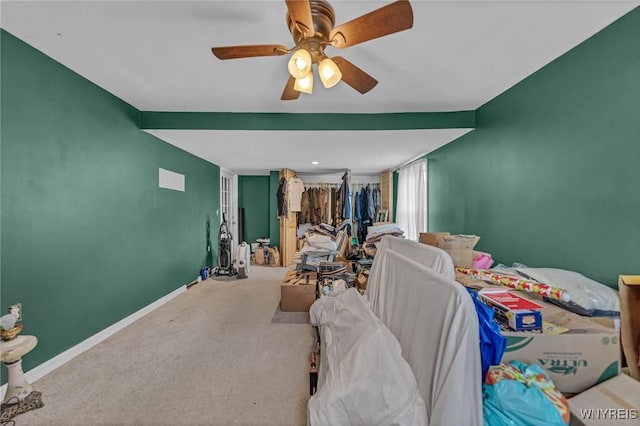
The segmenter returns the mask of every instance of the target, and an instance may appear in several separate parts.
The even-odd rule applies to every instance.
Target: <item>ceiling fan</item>
[[[311,94],[313,86],[313,76],[312,65],[317,64],[320,79],[326,88],[332,87],[342,80],[362,94],[367,93],[378,83],[374,78],[341,56],[327,57],[324,50],[327,46],[344,48],[411,28],[413,24],[413,12],[408,0],[398,0],[343,24],[335,27],[335,16],[332,6],[325,0],[285,0],[288,10],[286,22],[295,44],[292,48],[277,44],[248,45],[217,47],[212,48],[213,54],[221,60],[265,56],[279,56],[294,52],[289,61],[288,66],[290,75],[281,97],[282,100],[296,100],[302,92]]]

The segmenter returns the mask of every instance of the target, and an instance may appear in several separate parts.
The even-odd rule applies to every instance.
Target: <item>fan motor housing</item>
[[[317,41],[328,42],[331,30],[332,30],[335,24],[335,14],[333,9],[327,1],[321,0],[310,0],[310,6],[315,35],[309,38],[317,39]],[[300,30],[295,22],[293,22],[288,12],[286,15],[286,22],[294,41],[298,45],[306,38]]]

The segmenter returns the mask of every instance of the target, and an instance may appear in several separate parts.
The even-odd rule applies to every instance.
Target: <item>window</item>
[[[417,241],[420,232],[427,232],[427,196],[427,159],[422,159],[400,169],[398,179],[398,191],[396,219],[397,224],[405,233],[405,238]]]

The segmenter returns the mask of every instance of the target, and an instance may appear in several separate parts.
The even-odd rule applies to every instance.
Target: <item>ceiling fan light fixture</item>
[[[301,78],[296,78],[294,86],[294,90],[305,93],[311,94],[313,89],[313,73],[310,71],[307,75]]]
[[[298,49],[291,57],[288,63],[288,68],[289,72],[294,78],[299,79],[304,77],[309,74],[311,70],[312,62],[311,54],[305,49]]]
[[[285,0],[287,11],[285,18],[286,24],[294,44],[292,48],[279,44],[259,44],[211,47],[212,52],[217,59],[225,60],[232,59],[289,55],[287,67],[290,74],[287,80],[280,99],[284,101],[298,99],[301,92],[311,93],[313,85],[313,64],[317,64],[319,76],[325,88],[331,88],[341,80],[360,93],[366,94],[377,85],[378,81],[341,56],[335,56],[330,60],[323,52],[327,46],[343,49],[409,29],[413,27],[413,12],[409,0],[395,0],[383,6],[336,26],[334,11],[328,0]]]
[[[324,58],[319,62],[318,67],[320,78],[325,88],[330,88],[336,85],[342,78],[342,74],[340,70],[334,61],[328,58]]]

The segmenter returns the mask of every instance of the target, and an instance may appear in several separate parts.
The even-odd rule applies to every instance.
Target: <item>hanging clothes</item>
[[[304,191],[304,185],[302,180],[299,177],[295,176],[294,177],[290,177],[287,181],[286,187],[288,210],[292,212],[301,212],[301,201],[302,195]]]
[[[368,184],[367,188],[368,206],[368,215],[371,220],[374,220],[376,215],[376,210],[373,195],[373,188],[371,188]]]
[[[368,203],[369,197],[368,193],[371,187],[367,186],[361,190],[360,195],[360,214],[361,219],[358,225],[358,238],[360,243],[363,244],[366,239],[367,229],[371,222],[369,216],[369,212]]]
[[[351,219],[352,215],[351,202],[351,191],[350,187],[347,183],[346,186],[345,206],[344,211],[344,220]]]
[[[349,218],[350,216],[350,207],[346,207],[349,205],[348,190],[349,173],[345,171],[345,173],[342,177],[342,182],[340,188],[341,209],[340,210],[340,221],[347,218],[347,209],[349,209]]]
[[[350,189],[347,188],[347,193],[345,207],[344,219],[349,221],[352,217],[352,211],[351,194]]]
[[[286,202],[286,198],[287,191],[286,184],[286,180],[283,176],[280,180],[279,185],[277,192],[277,216],[287,216],[288,212]]]
[[[315,220],[317,201],[317,188],[311,188],[309,191],[310,209],[309,218],[309,222],[313,224],[315,223],[316,219]]]
[[[315,188],[315,194],[314,217],[312,221],[313,224],[318,224],[322,223],[323,219],[322,214],[323,205],[322,198],[323,200],[322,190],[319,188]]]
[[[378,207],[377,207],[380,202],[378,199],[380,194],[378,191],[378,188],[374,185],[372,189],[371,187],[371,192],[373,200],[373,214],[374,218],[377,215],[375,214],[377,210],[378,212]]]
[[[321,191],[322,191],[322,200],[321,198],[322,207],[321,212],[322,210],[322,218],[321,223],[329,224],[328,223],[328,214],[327,210],[328,204],[328,195],[329,191],[328,189],[323,187]]]
[[[361,220],[361,204],[360,191],[356,191],[354,197],[354,218],[357,222]]]
[[[341,189],[336,190],[336,208],[334,214],[334,223],[339,224],[342,220],[342,214],[344,199],[342,195]]]
[[[369,197],[370,187],[368,186],[364,188],[363,188],[361,192],[361,217],[363,221],[367,221],[369,218]]]
[[[302,223],[311,223],[313,215],[313,188],[307,186],[306,191],[308,200],[308,203],[307,212],[305,213],[305,217],[306,221]]]
[[[331,207],[331,216],[333,224],[333,225],[337,225],[339,224],[336,220],[336,188],[332,186],[331,191],[330,197]]]
[[[301,209],[298,215],[298,224],[302,224],[310,222],[310,210],[309,189],[304,189],[306,190],[302,193],[301,202]]]
[[[321,212],[322,210],[322,223],[326,223],[329,224],[329,213],[327,207],[328,209],[328,202],[330,191],[328,188],[322,188],[321,191],[322,196],[321,200],[322,206]]]
[[[327,220],[324,222],[330,225],[333,225],[333,215],[332,194],[332,188],[328,188],[326,192],[326,198],[325,219]]]

